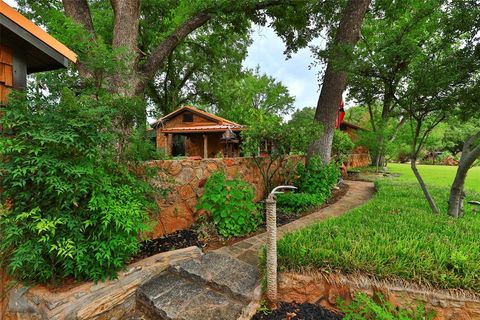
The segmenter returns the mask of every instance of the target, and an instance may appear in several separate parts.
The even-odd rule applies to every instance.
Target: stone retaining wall
[[[197,212],[196,207],[199,198],[203,193],[203,188],[205,183],[210,175],[217,170],[223,170],[226,174],[227,178],[233,178],[238,176],[250,184],[255,188],[255,201],[260,201],[265,197],[264,190],[264,183],[259,169],[252,158],[224,158],[220,159],[211,159],[193,160],[189,159],[181,160],[165,160],[148,162],[147,165],[158,168],[158,175],[151,183],[161,186],[168,186],[171,190],[165,199],[160,199],[158,202],[160,209],[159,213],[152,215],[152,218],[158,222],[155,227],[152,235],[153,239],[169,233],[190,227],[203,212]],[[289,165],[281,167],[274,180],[276,184],[282,183],[282,177],[288,172],[295,169],[297,162],[304,161],[304,157],[289,157]],[[259,158],[263,165],[268,165],[269,158]],[[276,168],[279,163],[275,163],[272,168]]]
[[[279,300],[300,303],[307,302],[321,305],[325,307],[336,308],[337,298],[341,298],[348,303],[353,297],[355,293],[362,292],[371,296],[376,292],[381,292],[387,300],[395,306],[414,307],[420,302],[424,304],[428,310],[436,310],[436,320],[480,319],[480,296],[472,293],[451,290],[434,290],[423,288],[407,283],[394,283],[386,281],[377,281],[365,276],[359,275],[347,276],[340,274],[307,273],[303,274],[291,273],[280,273],[279,278]]]
[[[161,253],[130,265],[126,271],[119,273],[118,279],[99,283],[85,282],[74,285],[52,289],[40,285],[29,288],[20,284],[8,291],[4,313],[0,313],[1,320],[54,320],[73,319],[77,320],[86,319],[104,320],[115,319],[126,319],[135,312],[135,293],[138,287],[163,271],[172,263],[200,257],[202,251],[195,246],[183,249]]]

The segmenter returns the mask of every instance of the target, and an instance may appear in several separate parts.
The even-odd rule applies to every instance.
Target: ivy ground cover
[[[384,179],[376,182],[377,194],[373,199],[364,205],[348,212],[341,217],[333,218],[286,235],[278,243],[279,266],[282,270],[299,271],[309,269],[324,271],[338,270],[347,273],[359,272],[381,279],[402,279],[441,288],[460,288],[480,292],[480,286],[480,222],[480,215],[473,215],[470,206],[466,208],[465,217],[455,220],[446,215],[448,188],[437,186],[430,189],[443,213],[439,215],[432,215],[417,183],[402,180]]]

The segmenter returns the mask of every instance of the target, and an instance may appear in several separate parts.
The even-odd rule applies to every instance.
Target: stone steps
[[[198,320],[221,319],[230,320],[248,318],[247,314],[251,312],[252,306],[260,299],[259,280],[259,274],[255,267],[237,259],[229,256],[213,252],[209,252],[197,258],[170,265],[168,270],[141,286],[137,292],[136,301],[138,306],[146,316],[154,319],[177,320]]]

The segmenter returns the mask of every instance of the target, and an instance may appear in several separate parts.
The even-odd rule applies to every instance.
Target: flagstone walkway
[[[293,231],[322,220],[332,217],[340,216],[347,211],[368,201],[374,195],[374,186],[372,182],[354,181],[344,181],[350,187],[346,194],[334,204],[282,226],[277,229],[278,235],[278,239],[282,237],[285,233]],[[215,250],[215,252],[225,254],[239,259],[243,261],[256,266],[258,262],[259,253],[262,246],[266,244],[266,232],[238,242],[233,245]]]

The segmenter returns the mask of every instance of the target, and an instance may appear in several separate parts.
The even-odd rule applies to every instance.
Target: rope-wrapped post
[[[275,307],[277,300],[277,238],[276,215],[276,202],[272,193],[266,200],[266,215],[267,237],[267,268],[266,266],[267,273],[267,297],[271,304]]]

